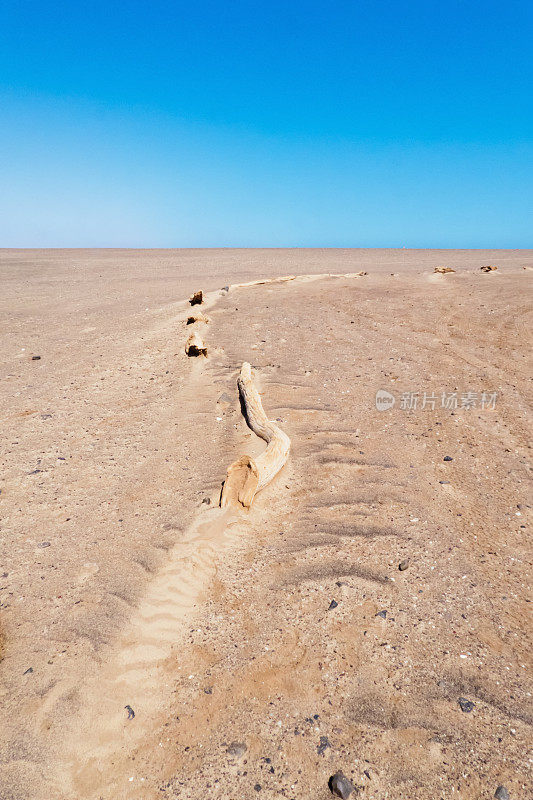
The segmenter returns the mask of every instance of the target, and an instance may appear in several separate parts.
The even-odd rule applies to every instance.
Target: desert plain
[[[330,776],[343,772],[352,797],[364,800],[524,800],[531,796],[532,686],[530,414],[533,250],[238,250],[0,250],[1,399],[0,554],[0,800],[249,800],[253,798],[328,800]],[[288,462],[248,509],[218,507],[227,466],[244,453],[256,457],[266,446],[245,424],[235,380],[244,361],[251,363],[266,413],[292,439]],[[187,358],[184,346],[192,328],[203,338],[208,354]],[[203,292],[202,320],[187,325],[192,292]]]

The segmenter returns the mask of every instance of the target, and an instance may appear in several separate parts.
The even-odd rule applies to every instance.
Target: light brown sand
[[[533,716],[531,700],[528,524],[530,516],[527,383],[530,376],[531,251],[338,251],[334,250],[74,251],[0,251],[3,355],[0,614],[5,656],[0,664],[0,799],[275,798],[328,798],[327,777],[341,768],[370,800],[489,799],[501,783],[515,799],[531,791],[526,752]],[[253,363],[266,410],[293,440],[289,462],[246,514],[215,508],[227,464],[246,451],[255,456],[264,446],[244,425],[236,392],[236,378],[243,359]],[[210,357],[186,359],[188,296],[198,287],[209,293],[208,324],[199,323]],[[369,276],[263,284],[218,291],[221,286],[292,274],[352,273],[363,269]],[[477,392],[476,408],[442,409],[440,392]],[[395,408],[379,413],[374,405],[378,388],[395,393]],[[400,409],[401,392],[419,392],[418,409]],[[494,410],[479,407],[481,391],[499,393]],[[225,752],[234,740],[248,745],[239,759]],[[437,394],[436,410],[421,407],[424,392]],[[459,696],[476,704],[470,714],[460,711]],[[456,274],[434,275],[434,266],[453,266]],[[484,264],[498,264],[496,273],[480,273]],[[316,752],[323,736],[331,746]],[[128,722],[125,704],[137,715]]]

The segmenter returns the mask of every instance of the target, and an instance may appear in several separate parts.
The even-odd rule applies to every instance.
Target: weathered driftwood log
[[[228,469],[221,496],[221,507],[237,503],[249,509],[256,494],[270,482],[283,466],[287,460],[290,447],[290,439],[276,424],[268,419],[264,411],[260,397],[253,381],[250,363],[245,362],[242,366],[238,384],[241,400],[247,423],[254,433],[267,442],[267,449],[254,460],[246,454],[232,464]]]
[[[199,290],[195,292],[194,293],[189,300],[190,305],[192,306],[203,303],[203,294],[202,290]]]
[[[188,357],[194,357],[202,355],[207,356],[207,348],[203,341],[197,332],[195,331],[188,337],[185,347],[185,351]]]

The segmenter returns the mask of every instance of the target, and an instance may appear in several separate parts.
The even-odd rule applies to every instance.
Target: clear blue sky
[[[533,247],[533,4],[531,0],[498,2],[475,0],[380,0],[304,2],[269,0],[190,0],[186,3],[155,0],[65,0],[61,1],[2,0],[0,7],[0,246],[282,246]]]

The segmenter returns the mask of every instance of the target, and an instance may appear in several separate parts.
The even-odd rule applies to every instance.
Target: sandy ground
[[[328,778],[339,769],[354,782],[354,795],[371,800],[488,800],[503,785],[512,799],[531,797],[531,577],[528,388],[530,384],[532,251],[374,251],[370,250],[12,251],[0,251],[2,363],[2,445],[0,563],[0,800],[106,800],[286,798],[328,800]],[[244,360],[251,361],[267,412],[293,440],[289,463],[246,513],[216,507],[226,468],[239,454],[259,454],[265,445],[245,427],[235,381]],[[207,324],[196,325],[208,347],[208,359],[186,359],[188,296],[199,287],[208,293]],[[234,284],[289,274],[353,273],[363,269],[368,276],[269,283],[239,288]],[[396,403],[385,411],[375,408],[378,389],[391,393]],[[453,266],[456,274],[433,275],[435,266]],[[483,264],[498,265],[495,273],[480,273]]]

